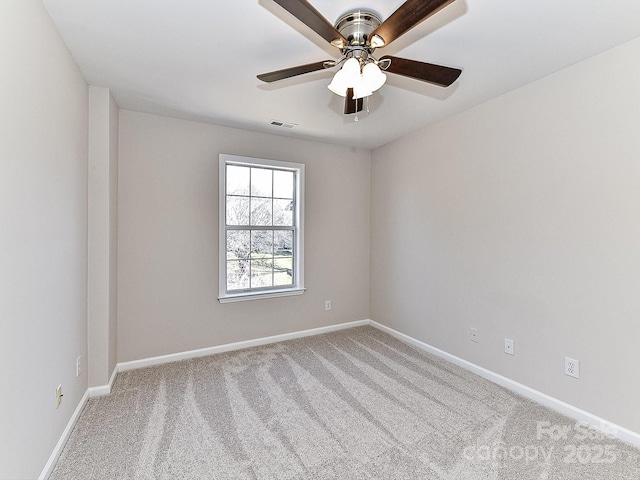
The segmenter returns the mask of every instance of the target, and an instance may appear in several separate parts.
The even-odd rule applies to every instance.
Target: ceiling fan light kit
[[[315,71],[342,65],[328,86],[329,91],[345,98],[344,114],[358,113],[363,107],[363,99],[371,95],[385,84],[387,76],[384,71],[445,87],[450,85],[461,75],[461,70],[397,57],[387,56],[377,59],[373,54],[376,49],[387,46],[394,40],[454,0],[407,0],[388,18],[384,22],[375,12],[359,9],[348,12],[341,16],[333,26],[306,0],[273,0],[334,46],[341,50],[341,58],[276,71],[258,75],[259,80],[271,82]]]
[[[363,98],[370,95],[375,91],[382,87],[386,80],[386,75],[382,73],[379,67],[373,62],[362,65],[360,61],[353,57],[347,60],[339,71],[334,76],[328,87],[332,92],[342,97],[346,97],[348,89],[353,89],[353,98]]]

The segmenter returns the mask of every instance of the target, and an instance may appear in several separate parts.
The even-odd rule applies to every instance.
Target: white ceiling
[[[640,35],[640,0],[457,0],[388,46],[375,52],[460,68],[464,73],[449,89],[390,74],[384,86],[370,98],[370,115],[360,114],[360,122],[342,114],[343,100],[326,89],[334,71],[321,71],[270,84],[261,83],[255,75],[284,68],[339,57],[339,52],[271,0],[42,0],[89,83],[109,88],[121,108],[352,146],[375,148],[427,125],[446,118],[634,38]],[[313,5],[332,23],[343,13],[357,7],[371,8],[386,19],[404,0],[347,0],[310,0]],[[269,125],[272,119],[299,125],[290,130]]]

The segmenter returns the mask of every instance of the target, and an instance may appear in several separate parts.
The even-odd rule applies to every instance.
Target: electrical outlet
[[[60,408],[59,407],[61,404],[63,395],[62,390],[62,385],[59,385],[56,390],[56,408]]]
[[[580,378],[580,364],[579,360],[572,359],[568,357],[565,357],[565,375],[570,376],[576,378]]]
[[[80,375],[81,371],[81,356],[78,356],[76,360],[76,377],[77,379]]]
[[[330,311],[332,309],[332,305],[331,300],[326,300],[325,303],[325,311]]]
[[[478,334],[478,330],[475,328],[471,328],[470,331],[470,341],[477,343],[479,342]]]
[[[505,354],[514,355],[514,341],[510,339],[505,338],[504,349]]]

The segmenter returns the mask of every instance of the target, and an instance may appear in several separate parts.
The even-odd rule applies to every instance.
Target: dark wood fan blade
[[[459,77],[462,72],[460,69],[432,64],[391,56],[385,56],[379,60],[390,59],[391,63],[386,71],[392,73],[408,77],[426,82],[445,87],[449,86]]]
[[[407,0],[371,34],[373,38],[372,43],[375,47],[380,47],[388,45],[393,41],[453,1],[454,0]],[[381,37],[381,42],[373,36]]]
[[[346,45],[347,41],[323,15],[319,12],[309,3],[305,0],[273,0],[278,4],[319,35],[328,42],[340,48]]]
[[[354,92],[354,88],[348,88],[347,93],[345,99],[344,110],[344,114],[353,114],[359,112],[363,110],[364,102],[364,98],[355,99],[353,98]]]
[[[303,65],[257,75],[257,78],[265,82],[269,83],[307,73],[324,69],[324,62],[316,62],[309,64]]]

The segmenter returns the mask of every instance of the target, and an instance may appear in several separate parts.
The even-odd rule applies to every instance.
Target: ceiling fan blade
[[[462,70],[455,68],[437,65],[391,56],[385,56],[380,59],[380,61],[387,59],[392,61],[386,71],[392,73],[408,77],[426,82],[445,87],[450,86],[461,74]]]
[[[323,62],[317,62],[284,69],[257,75],[257,78],[265,82],[269,83],[288,78],[315,71],[322,70],[325,68],[324,64],[331,61],[325,61]]]
[[[374,47],[380,47],[388,45],[396,39],[453,1],[454,0],[406,0],[397,10],[372,32],[371,38],[371,42]]]
[[[348,42],[323,15],[314,8],[310,3],[305,0],[273,0],[278,4],[319,35],[328,42],[339,48],[346,46]]]
[[[364,102],[364,98],[355,99],[353,98],[354,92],[354,88],[348,88],[347,93],[345,99],[344,110],[344,114],[353,114],[359,112],[363,110]]]

